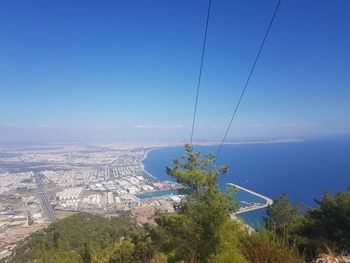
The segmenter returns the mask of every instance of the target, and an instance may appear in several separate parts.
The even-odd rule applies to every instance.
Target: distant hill
[[[124,216],[119,216],[107,218],[99,215],[86,213],[78,213],[78,214],[68,217],[52,224],[45,229],[31,235],[19,243],[10,259],[0,261],[14,263],[35,262],[40,258],[43,251],[45,252],[59,248],[65,251],[80,252],[84,251],[86,245],[93,250],[97,251],[105,248],[121,238],[135,235],[140,229],[135,222]],[[74,261],[74,254],[66,256],[73,256],[71,263],[80,261]]]

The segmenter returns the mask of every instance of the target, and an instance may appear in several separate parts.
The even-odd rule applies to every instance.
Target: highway
[[[268,206],[273,204],[273,200],[265,196],[242,187],[234,184],[232,183],[227,183],[228,185],[233,186],[234,186],[239,189],[247,192],[265,200],[267,202],[263,204],[256,203],[252,203],[252,205],[247,207],[243,207],[241,208],[237,211],[233,213],[234,215],[237,214],[244,213],[246,212],[264,208]],[[249,202],[242,202],[245,203],[251,203]]]
[[[35,181],[37,185],[38,189],[38,193],[43,211],[46,217],[52,222],[58,221],[57,217],[55,215],[54,211],[51,206],[46,195],[46,192],[44,191],[41,177],[37,174],[35,176]]]

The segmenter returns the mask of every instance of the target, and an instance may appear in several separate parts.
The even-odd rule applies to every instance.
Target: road
[[[241,208],[237,211],[232,214],[238,214],[242,213],[259,209],[264,208],[268,206],[273,204],[273,200],[265,196],[242,187],[234,184],[232,183],[228,183],[228,185],[233,186],[234,186],[239,189],[247,192],[263,199],[267,201],[266,202],[265,204],[260,204],[256,203],[250,206]]]
[[[37,174],[35,176],[35,181],[37,185],[38,189],[38,193],[43,211],[46,217],[52,222],[58,221],[58,220],[50,204],[46,195],[46,193],[43,188],[43,185],[41,177]]]

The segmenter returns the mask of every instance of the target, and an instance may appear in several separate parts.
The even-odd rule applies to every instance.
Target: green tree
[[[299,203],[293,206],[291,202],[288,198],[286,193],[282,193],[280,196],[273,200],[273,204],[268,207],[266,212],[266,216],[264,217],[265,229],[269,230],[275,233],[279,236],[284,238],[289,239],[291,234],[296,231],[297,227],[300,225],[302,217],[301,213],[303,209],[303,204]]]
[[[169,261],[200,262],[210,262],[211,258],[220,253],[221,249],[220,243],[221,239],[222,228],[230,219],[230,212],[238,208],[238,203],[234,201],[233,188],[228,189],[225,193],[220,192],[218,185],[218,176],[227,173],[228,167],[223,165],[217,169],[215,166],[216,157],[213,153],[203,155],[199,152],[194,153],[193,148],[189,145],[185,145],[185,154],[173,160],[174,167],[167,167],[167,173],[176,179],[183,187],[180,192],[186,194],[186,201],[181,203],[175,207],[177,213],[165,213],[157,216],[156,221],[161,230],[168,236],[168,240],[164,245],[168,251]],[[232,235],[236,235],[240,228],[238,225],[230,230]]]
[[[331,243],[339,253],[343,251],[350,251],[350,192],[339,192],[335,194],[335,196],[330,195],[326,190],[324,192],[321,200],[315,200],[318,207],[308,209],[305,215],[305,223],[302,227],[300,233],[301,235],[313,240],[313,245],[314,253],[318,253],[317,248],[320,248],[321,243]]]
[[[69,249],[69,247],[68,243],[58,238],[56,239],[55,240],[55,245],[51,248],[47,246],[47,244],[43,245],[38,248],[38,259],[33,262],[48,263],[81,263],[81,257],[78,252],[77,254],[76,252]],[[29,261],[25,260],[22,262],[32,262],[34,261]]]
[[[91,257],[91,253],[89,248],[87,244],[88,243],[84,243],[84,248],[81,255],[82,259],[82,262],[85,263],[90,263],[92,262]]]
[[[218,262],[222,263],[243,262],[247,262],[243,255],[238,245],[241,241],[244,235],[244,230],[238,231],[242,226],[239,221],[235,220],[231,220],[223,224],[219,231],[220,242],[217,254],[211,256],[210,261],[214,263]]]
[[[34,262],[39,259],[43,262],[53,262],[60,259],[59,254],[67,261],[64,262],[81,262],[86,244],[91,252],[92,258],[94,254],[99,254],[122,237],[130,237],[134,236],[140,232],[142,228],[136,225],[134,221],[124,216],[107,217],[86,213],[79,213],[58,221],[51,224],[46,228],[41,231],[32,234],[25,239],[19,242],[10,258],[5,260],[10,263],[15,263]]]
[[[134,258],[134,262],[146,263],[150,261],[153,257],[155,253],[155,247],[150,235],[145,231],[141,232],[140,230],[140,233],[132,238],[132,242],[135,246],[135,249],[133,254]]]
[[[109,260],[109,263],[131,263],[135,262],[134,255],[135,249],[135,245],[131,242],[132,241],[128,239],[117,243],[115,243],[112,254]]]
[[[151,259],[150,263],[165,263],[169,262],[167,260],[167,256],[165,254],[161,253],[157,253],[157,255],[156,253],[152,259]]]

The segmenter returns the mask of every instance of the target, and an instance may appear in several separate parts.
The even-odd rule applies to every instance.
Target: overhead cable
[[[233,121],[237,113],[239,107],[242,101],[242,100],[252,76],[259,58],[262,51],[271,28],[277,14],[277,12],[280,6],[281,0],[279,0],[276,6],[272,17],[266,31],[263,39],[260,45],[260,47],[254,61],[247,78],[243,89],[241,93],[238,101],[234,108],[234,110],[227,128],[220,144],[219,150],[218,151],[216,155],[217,160],[221,152],[222,148],[227,136],[230,129]]]
[[[203,65],[205,52],[207,39],[207,35],[209,22],[211,7],[211,0],[209,0],[208,5],[206,21],[205,29],[203,38],[203,42],[202,49],[200,65],[199,70],[199,74],[197,83],[197,87],[195,101],[193,117],[191,133],[190,138],[190,145],[192,145],[194,131],[197,112],[197,110],[198,100],[201,82]]]

